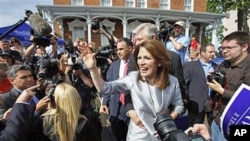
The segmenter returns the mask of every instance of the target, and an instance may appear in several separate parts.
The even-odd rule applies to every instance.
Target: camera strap
[[[79,79],[79,76],[77,76],[75,77],[73,73],[71,73],[71,77],[72,85],[75,86],[75,85]]]
[[[211,99],[210,98],[210,103],[213,105],[212,110],[212,111],[216,111],[217,115],[218,114],[221,108],[222,103],[223,105],[222,98],[221,94],[216,94],[215,98],[216,96],[215,101]],[[227,89],[227,78],[225,74],[225,83],[222,87],[225,89]]]

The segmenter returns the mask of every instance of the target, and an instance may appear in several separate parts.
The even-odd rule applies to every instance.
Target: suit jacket
[[[208,94],[209,90],[207,84],[207,79],[201,63],[199,59],[198,60],[184,63],[183,69],[184,71],[184,76],[187,87],[189,93],[189,97],[190,101],[188,105],[188,109],[190,112],[197,113],[197,114],[202,112],[204,108],[204,104],[206,99],[208,99]],[[216,65],[217,66],[215,63],[211,63],[215,70]]]
[[[170,74],[174,76],[178,79],[180,86],[181,93],[182,95],[182,99],[188,99],[188,93],[186,84],[184,78],[183,69],[181,61],[180,55],[172,51],[168,50],[169,55],[171,62]]]
[[[28,104],[21,103],[18,103],[14,104],[13,108],[9,116],[7,121],[6,126],[0,133],[0,140],[3,141],[27,141],[27,140],[29,133],[30,130],[29,129],[31,125],[32,121],[31,123],[33,117],[35,108],[31,106]]]
[[[116,119],[118,115],[120,111],[119,111],[121,106],[119,101],[120,95],[118,94],[113,94],[109,95],[102,95],[103,99],[103,105],[107,105],[109,107],[110,117],[115,117]],[[106,81],[111,81],[119,79],[119,72],[120,64],[121,60],[120,59],[115,61],[109,66],[106,76]],[[134,65],[132,65],[134,61],[133,58],[133,56],[130,56],[129,60],[128,73],[136,69]],[[125,114],[125,110],[124,113],[124,117],[121,117],[125,119],[126,119]]]
[[[10,108],[12,108],[13,105],[18,97],[21,93],[14,88],[13,88],[8,92],[6,93],[1,97],[3,101],[3,104],[0,105],[0,119],[2,119],[4,113]]]

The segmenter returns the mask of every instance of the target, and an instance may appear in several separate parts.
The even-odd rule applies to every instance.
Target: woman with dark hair
[[[21,54],[19,55],[24,55],[24,51],[25,51],[23,47],[22,48],[21,43],[19,39],[15,37],[11,37],[10,40],[10,45],[11,45],[10,49],[13,50],[17,51]]]
[[[134,52],[135,60],[137,63],[138,71],[131,72],[126,76],[117,80],[109,82],[104,82],[98,71],[96,64],[95,54],[91,52],[90,48],[81,48],[80,50],[83,56],[84,63],[90,71],[91,76],[94,83],[98,91],[103,94],[118,93],[130,93],[132,100],[134,108],[137,114],[143,125],[144,126],[137,126],[134,122],[130,121],[129,126],[127,137],[127,141],[138,140],[151,141],[155,141],[159,140],[157,133],[154,127],[154,123],[156,122],[157,115],[170,114],[174,119],[182,112],[183,108],[183,104],[178,81],[175,77],[169,74],[170,66],[170,61],[168,53],[162,43],[162,42],[155,40],[148,40],[136,47]],[[168,110],[170,105],[174,105],[173,109],[171,112]]]

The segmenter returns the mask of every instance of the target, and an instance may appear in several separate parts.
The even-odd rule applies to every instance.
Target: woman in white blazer
[[[117,80],[109,82],[105,82],[100,75],[96,64],[95,54],[93,54],[89,48],[81,48],[81,52],[83,56],[84,63],[90,71],[93,81],[98,91],[104,94],[127,92],[130,92],[134,108],[139,118],[144,126],[142,127],[137,126],[134,122],[130,121],[129,126],[127,137],[127,141],[155,141],[160,140],[156,133],[154,126],[156,120],[156,116],[160,114],[164,114],[169,113],[174,120],[183,110],[183,104],[178,81],[175,77],[169,74],[170,66],[170,61],[168,53],[161,41],[155,40],[150,40],[144,42],[138,46],[135,47],[134,56],[137,63],[138,71],[130,72],[127,76]],[[174,108],[169,112],[169,105],[174,105]]]

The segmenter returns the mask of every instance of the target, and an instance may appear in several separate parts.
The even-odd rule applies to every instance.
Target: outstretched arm
[[[21,95],[17,98],[16,102],[13,106],[12,110],[7,120],[6,126],[0,133],[0,140],[3,141],[12,141],[23,140],[27,140],[29,133],[30,129],[29,131],[32,122],[29,122],[32,120],[34,112],[34,108],[36,108],[28,104],[29,99],[31,99],[35,94],[34,90],[38,88],[39,86],[37,85],[32,87],[31,87],[23,91]]]

